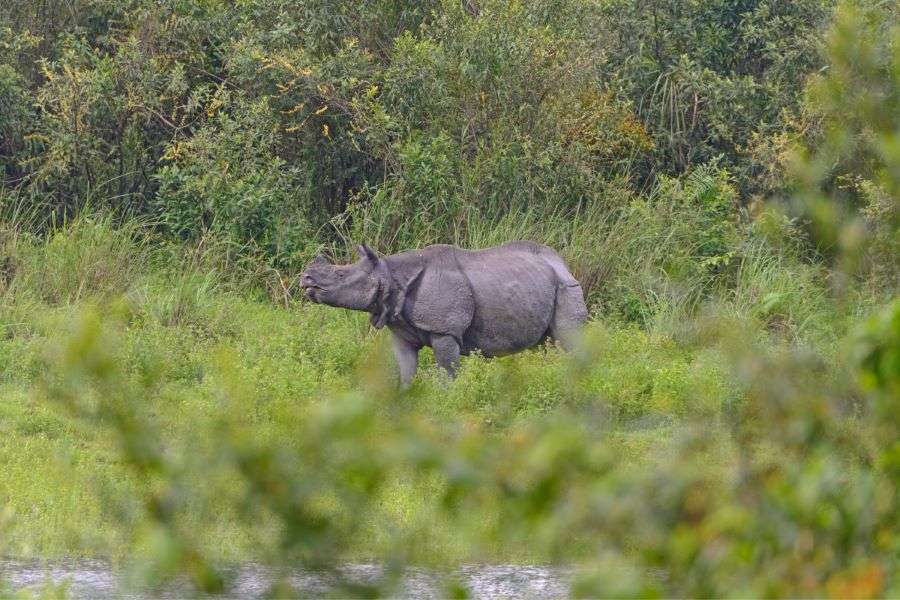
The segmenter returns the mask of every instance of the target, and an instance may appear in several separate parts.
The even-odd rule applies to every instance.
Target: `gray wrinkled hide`
[[[310,264],[301,278],[301,284],[310,300],[333,306],[368,311],[375,327],[388,327],[392,333],[395,356],[399,365],[402,385],[407,386],[416,374],[419,350],[425,346],[433,347],[437,363],[453,375],[459,363],[459,356],[477,350],[487,356],[510,354],[536,345],[549,337],[569,348],[586,320],[587,312],[581,287],[568,270],[562,258],[551,248],[531,242],[518,241],[482,250],[467,250],[447,245],[437,245],[380,258],[366,246],[359,246],[360,260],[350,265],[331,265],[320,256]]]

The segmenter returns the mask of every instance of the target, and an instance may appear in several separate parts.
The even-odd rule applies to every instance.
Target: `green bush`
[[[269,120],[270,112],[265,102],[249,104],[224,92],[210,98],[207,110],[216,114],[186,142],[177,141],[169,145],[163,157],[166,163],[157,174],[159,189],[156,201],[162,222],[169,230],[185,239],[196,239],[205,235],[219,236],[224,242],[266,257],[276,265],[297,265],[316,244],[307,213],[308,202],[296,197],[297,184],[304,176],[298,169],[289,167],[271,151],[275,138],[275,123]]]

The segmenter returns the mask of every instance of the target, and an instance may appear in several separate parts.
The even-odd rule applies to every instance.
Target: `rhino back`
[[[548,253],[559,258],[550,248],[529,242],[515,242],[501,246],[476,251],[458,250],[458,262],[472,289],[474,300],[474,315],[464,338],[465,351],[477,349],[490,356],[507,354],[538,344],[547,334],[553,315],[558,277]]]

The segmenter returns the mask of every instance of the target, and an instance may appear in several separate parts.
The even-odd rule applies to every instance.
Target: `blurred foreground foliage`
[[[372,520],[390,534],[380,559],[386,565],[385,592],[407,564],[421,564],[434,531],[448,526],[462,541],[467,559],[490,555],[488,549],[527,546],[531,558],[579,566],[572,593],[587,596],[721,596],[725,595],[870,597],[895,595],[900,522],[900,463],[897,444],[898,308],[896,304],[848,341],[858,357],[855,377],[838,386],[819,372],[828,366],[819,358],[784,347],[748,346],[746,336],[712,320],[704,335],[717,337],[732,364],[735,383],[744,392],[739,403],[723,415],[726,426],[720,433],[697,414],[680,422],[666,454],[638,469],[626,468],[612,443],[615,422],[595,405],[577,403],[544,416],[516,420],[498,432],[489,422],[440,418],[412,408],[411,398],[395,397],[382,365],[362,377],[362,390],[336,395],[302,412],[279,437],[263,437],[246,407],[259,405],[256,391],[226,353],[218,358],[220,388],[207,415],[188,415],[176,434],[161,431],[150,413],[156,381],[152,367],[139,378],[126,376],[121,367],[116,331],[128,323],[87,311],[50,358],[55,370],[43,380],[47,396],[110,436],[117,459],[135,476],[139,496],[127,499],[133,562],[151,584],[186,573],[199,590],[217,592],[225,584],[189,515],[209,510],[248,527],[265,562],[289,569],[299,564],[318,569],[337,568]],[[417,520],[411,523],[385,509],[383,492],[395,490],[397,483],[429,491],[416,499]],[[570,363],[565,384],[577,390],[585,364],[597,360],[603,344],[596,340]],[[726,467],[711,471],[707,461],[725,449]],[[501,385],[514,386],[519,375],[512,370]],[[351,585],[343,593],[364,593]]]

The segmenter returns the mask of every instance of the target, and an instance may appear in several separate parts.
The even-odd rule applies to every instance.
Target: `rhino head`
[[[384,261],[368,246],[362,244],[356,247],[360,257],[357,262],[347,265],[330,264],[323,256],[319,255],[307,266],[300,278],[300,284],[306,295],[312,301],[336,307],[373,312],[373,324],[380,327],[384,325],[386,306],[386,298],[390,293],[390,275]]]

